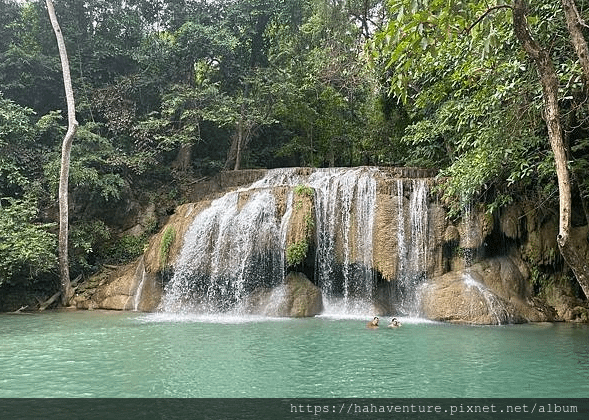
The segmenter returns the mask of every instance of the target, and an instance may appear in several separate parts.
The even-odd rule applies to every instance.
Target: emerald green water
[[[0,397],[363,397],[586,397],[589,393],[589,327],[585,325],[555,324],[538,324],[479,327],[405,321],[400,329],[367,330],[363,319],[342,319],[316,318],[306,319],[224,318],[91,311],[0,316]]]

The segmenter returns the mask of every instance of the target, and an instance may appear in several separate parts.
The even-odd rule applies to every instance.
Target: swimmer
[[[396,318],[392,318],[390,324],[386,327],[391,328],[396,328],[401,326],[402,325]]]
[[[379,318],[375,316],[372,321],[368,322],[366,326],[366,327],[370,329],[374,329],[379,328]]]

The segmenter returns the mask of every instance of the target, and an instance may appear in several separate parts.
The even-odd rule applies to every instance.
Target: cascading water
[[[376,199],[376,181],[374,176],[378,170],[374,168],[361,168],[353,170],[337,169],[316,171],[309,179],[309,185],[315,189],[315,209],[317,228],[317,245],[315,271],[316,280],[322,290],[326,310],[330,312],[359,313],[370,313],[375,284],[372,261],[374,212]]]
[[[378,168],[362,167],[353,169],[341,168],[302,170],[295,168],[270,170],[265,177],[247,188],[232,192],[212,202],[209,207],[197,215],[185,236],[183,248],[174,268],[174,275],[166,286],[161,308],[169,312],[242,313],[251,293],[261,288],[280,294],[285,291],[280,287],[285,277],[285,253],[287,234],[293,208],[293,187],[305,184],[314,190],[315,232],[315,261],[313,282],[320,287],[326,312],[336,314],[366,315],[373,313],[377,278],[373,260],[374,224],[377,202],[377,178],[382,175]],[[415,290],[424,277],[427,249],[427,186],[424,180],[398,180],[399,226],[391,228],[391,235],[397,228],[398,254],[389,257],[398,260],[398,268],[396,307],[403,312],[413,314],[417,296]],[[408,183],[409,204],[405,204],[403,182]],[[282,208],[283,214],[278,214],[277,208]],[[276,197],[280,190],[283,198]]]
[[[133,297],[133,309],[134,311],[138,311],[141,300],[142,293],[144,286],[146,277],[146,273],[143,264],[143,259],[142,259],[140,264],[141,272],[141,277],[138,284]]]
[[[281,239],[280,224],[275,213],[276,206],[273,195],[267,190],[261,191],[251,191],[251,198],[241,206],[239,202],[240,191],[230,193],[215,201],[197,216],[185,237],[185,242],[175,267],[174,276],[166,288],[162,303],[163,310],[174,312],[190,311],[205,312],[225,312],[239,309],[247,295],[259,285],[275,285],[283,280],[283,252],[281,252]]]
[[[483,284],[477,281],[468,273],[465,273],[464,282],[469,292],[477,294],[483,298],[486,306],[486,311],[491,315],[497,325],[509,323],[513,320],[509,310],[505,303]]]
[[[428,227],[428,189],[425,180],[416,179],[411,181],[409,204],[409,232],[405,231],[407,219],[404,210],[405,191],[402,180],[397,180],[398,225],[397,229],[398,265],[398,276],[393,285],[393,296],[397,310],[401,314],[412,316],[419,316],[419,309],[420,287],[426,279]]]

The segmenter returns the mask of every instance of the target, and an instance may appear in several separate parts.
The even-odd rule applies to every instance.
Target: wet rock
[[[162,288],[155,275],[146,272],[142,257],[136,262],[100,274],[102,286],[95,289],[89,289],[73,298],[73,304],[79,309],[98,309],[152,311],[157,307],[161,298]],[[89,283],[96,283],[97,277],[91,279]]]
[[[487,260],[466,269],[450,272],[435,278],[425,286],[422,292],[421,311],[429,319],[449,322],[483,324],[496,324],[530,322],[551,321],[555,319],[553,312],[544,307],[539,306],[532,298],[528,283],[515,262],[508,257]]]
[[[269,300],[264,309],[264,314],[268,316],[289,317],[311,317],[321,313],[323,306],[321,290],[310,281],[304,274],[291,272],[287,276],[283,285],[279,286],[272,291],[268,297]]]

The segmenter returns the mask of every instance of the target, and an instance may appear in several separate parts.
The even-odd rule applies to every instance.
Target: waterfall
[[[397,233],[398,262],[397,267],[398,276],[393,286],[393,298],[396,304],[397,311],[405,315],[418,316],[420,292],[420,287],[426,279],[427,263],[428,223],[428,189],[425,181],[418,179],[411,180],[408,221],[405,215],[405,191],[403,182],[400,178],[397,182],[397,216],[398,220]],[[409,222],[409,231],[406,231],[406,222]]]
[[[464,282],[469,292],[478,294],[480,296],[484,299],[484,303],[489,314],[498,325],[505,324],[511,322],[513,317],[512,317],[508,308],[504,302],[483,284],[477,281],[467,272],[464,277]]]
[[[164,311],[179,312],[183,311],[212,312],[227,312],[233,310],[239,311],[247,295],[258,286],[280,283],[283,277],[283,258],[280,225],[277,219],[274,197],[268,190],[254,191],[243,190],[230,193],[212,202],[211,206],[200,213],[194,220],[185,237],[185,242],[174,270],[174,276],[166,287],[162,305]],[[251,195],[245,203],[240,203],[241,194]]]
[[[146,275],[145,269],[141,266],[141,278],[139,282],[133,298],[133,311],[138,311],[141,300],[141,297],[145,283]]]
[[[312,316],[322,311],[326,316],[361,317],[384,314],[414,318],[425,316],[434,319],[446,317],[451,310],[429,311],[443,304],[450,308],[468,306],[465,318],[500,324],[517,320],[512,303],[494,292],[490,283],[478,282],[474,273],[463,278],[445,274],[450,264],[457,264],[456,243],[464,254],[466,267],[475,267],[472,257],[483,241],[483,218],[467,206],[459,226],[443,218],[443,207],[430,203],[429,178],[403,178],[405,172],[372,167],[352,168],[293,168],[269,170],[263,178],[247,187],[230,192],[212,202],[199,213],[190,215],[192,222],[183,237],[184,241],[179,254],[175,256],[171,279],[165,286],[159,308],[165,312],[182,313],[281,316]],[[135,310],[139,309],[145,274],[137,273],[129,302]],[[286,250],[297,250],[301,243],[304,247],[292,268],[287,265]],[[305,274],[287,273],[287,269],[301,271]]]
[[[373,259],[374,225],[376,216],[378,179],[384,177],[379,169],[372,167],[352,168],[307,169],[295,168],[269,170],[266,176],[249,187],[232,192],[211,202],[210,206],[196,215],[184,238],[184,244],[176,261],[172,278],[165,288],[161,306],[162,310],[172,312],[245,313],[251,294],[264,288],[270,295],[284,292],[282,286],[285,276],[285,253],[288,229],[293,211],[293,189],[300,184],[312,187],[315,224],[313,282],[321,289],[325,311],[331,313],[364,315],[373,313],[377,287],[377,277]],[[417,288],[424,281],[427,263],[428,207],[428,190],[425,180],[400,180],[395,180],[397,187],[397,203],[398,225],[391,227],[391,235],[397,239],[397,254],[386,258],[397,259],[397,277],[394,281],[396,306],[400,312],[413,314],[418,297]]]
[[[356,169],[338,169],[318,170],[309,178],[309,184],[315,191],[316,238],[317,248],[316,252],[315,275],[317,284],[321,287],[327,311],[351,313],[368,313],[372,310],[371,305],[375,284],[372,258],[373,226],[376,196],[376,168],[360,168]]]

